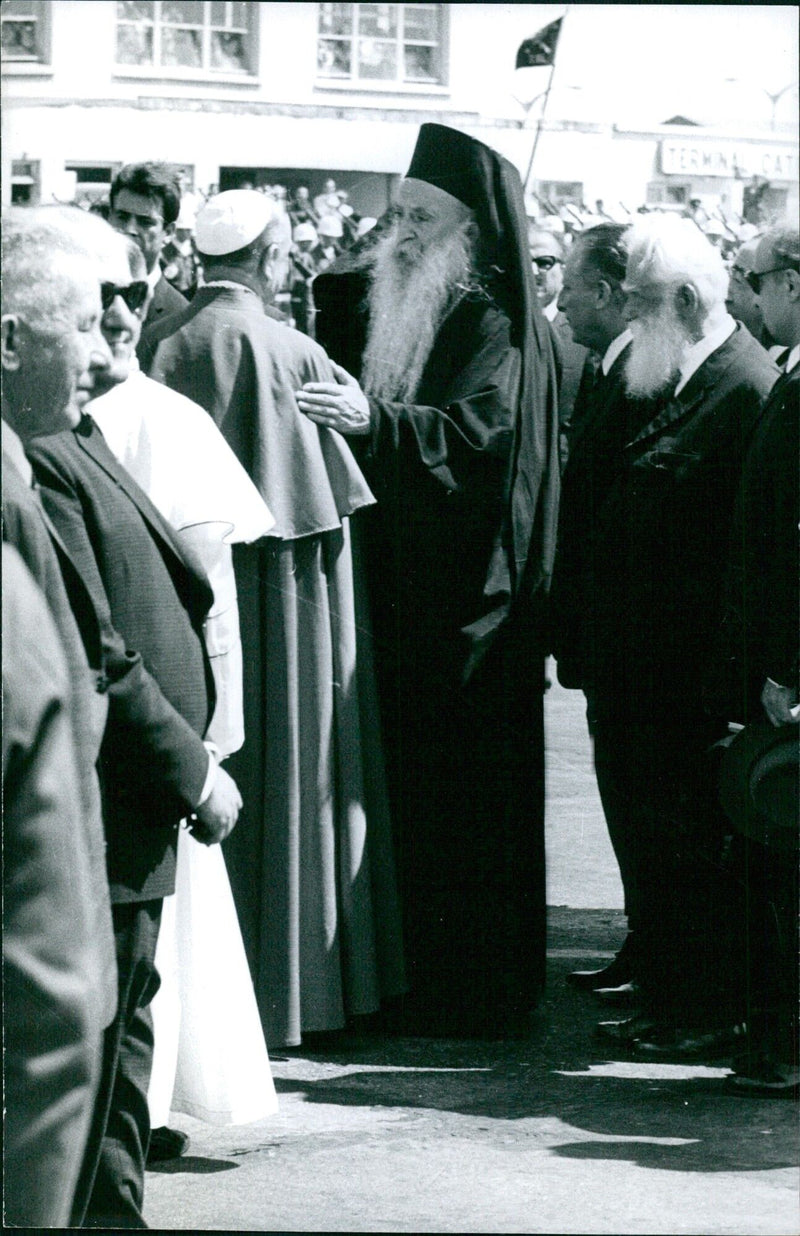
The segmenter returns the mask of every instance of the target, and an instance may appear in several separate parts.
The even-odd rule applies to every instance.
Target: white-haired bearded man
[[[631,818],[630,833],[638,838],[635,860],[640,911],[638,974],[642,1013],[623,1022],[601,1023],[598,1033],[653,1059],[711,1058],[725,1050],[741,1011],[741,963],[735,948],[735,892],[722,862],[726,825],[718,804],[709,748],[727,733],[727,718],[711,715],[704,706],[703,687],[721,614],[727,545],[745,444],[777,372],[763,348],[725,312],[727,275],[720,255],[690,221],[654,215],[637,220],[629,230],[625,312],[633,338],[626,366],[628,393],[639,398],[662,396],[666,404],[625,447],[623,469],[601,515],[597,541],[608,550],[598,602],[607,646],[598,662],[598,700],[603,700],[603,723],[616,759],[617,790]]]
[[[543,643],[539,607],[551,566],[559,470],[556,378],[548,327],[536,304],[521,186],[515,167],[482,143],[445,126],[425,124],[392,214],[370,234],[366,254],[349,255],[315,282],[320,338],[335,358],[359,374],[363,390],[345,373],[341,385],[311,384],[299,396],[299,406],[317,421],[349,434],[379,503],[368,529],[367,564],[388,771],[400,843],[400,865],[412,996],[401,1024],[414,1032],[498,1037],[526,1031],[544,975],[543,739],[542,734]]]

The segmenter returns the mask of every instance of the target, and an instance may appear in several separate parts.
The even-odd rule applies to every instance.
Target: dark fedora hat
[[[735,829],[761,843],[782,850],[797,849],[800,833],[800,726],[793,724],[775,727],[765,718],[760,718],[744,728],[727,747],[720,763],[720,800]]]

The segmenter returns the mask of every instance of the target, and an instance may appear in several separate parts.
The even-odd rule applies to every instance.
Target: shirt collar
[[[631,342],[633,337],[627,326],[609,345],[601,361],[601,367],[603,375],[607,376],[614,363],[625,348]]]
[[[555,319],[558,313],[558,307],[557,298],[552,301],[542,309],[542,313],[547,320],[552,323]]]
[[[32,487],[33,481],[33,474],[31,465],[25,454],[22,442],[17,434],[4,419],[0,422],[2,437],[2,451],[7,454],[27,485]]]
[[[709,356],[715,351],[732,335],[736,328],[736,322],[729,314],[725,314],[719,325],[695,343],[686,347],[680,367],[680,376],[673,395],[678,395]]]
[[[793,347],[789,353],[784,366],[784,372],[787,373],[791,372],[800,362],[800,344]]]
[[[151,271],[147,273],[145,277],[150,289],[151,294],[155,291],[155,287],[159,282],[162,276],[162,271],[159,263],[157,262]]]

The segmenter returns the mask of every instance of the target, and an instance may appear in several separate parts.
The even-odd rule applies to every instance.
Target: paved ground
[[[797,1110],[793,1103],[743,1100],[724,1093],[725,1061],[690,1068],[610,1059],[592,1044],[591,1029],[599,1014],[592,998],[575,992],[563,982],[567,970],[611,957],[624,932],[619,885],[597,802],[579,698],[555,688],[547,698],[550,765],[548,835],[550,924],[548,989],[529,1040],[507,1044],[370,1037],[315,1055],[301,1048],[272,1058],[281,1112],[263,1123],[219,1130],[179,1115],[172,1120],[193,1137],[189,1155],[147,1174],[146,1217],[155,1228],[192,1230],[573,1233],[786,1236],[799,1232]]]

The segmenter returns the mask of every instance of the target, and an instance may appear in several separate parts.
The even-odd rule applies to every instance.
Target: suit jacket
[[[573,425],[569,455],[562,481],[557,549],[550,598],[551,649],[556,658],[559,682],[564,686],[590,689],[594,680],[593,663],[597,653],[598,634],[595,607],[595,588],[606,568],[605,547],[598,547],[596,532],[601,511],[623,467],[624,448],[655,415],[659,406],[656,400],[631,399],[625,391],[625,366],[630,344],[617,357],[606,376],[599,368],[591,386],[585,390],[581,418]]]
[[[580,385],[589,349],[574,342],[571,329],[565,315],[560,311],[549,325],[558,378],[559,421],[562,440],[569,434],[573,410]],[[567,461],[565,451],[562,466]]]
[[[188,303],[187,298],[162,275],[155,286],[144,325],[149,326],[185,308]]]
[[[719,703],[732,719],[743,722],[761,714],[760,694],[767,677],[784,686],[798,686],[798,655],[797,624],[800,601],[798,562],[798,522],[800,515],[800,366],[781,376],[773,386],[747,446],[730,542],[730,566],[727,586],[725,618],[721,629],[719,654],[710,674],[710,699]]]
[[[90,909],[94,892],[77,823],[82,813],[80,783],[70,721],[70,681],[59,637],[43,596],[13,548],[4,543],[2,556],[3,820],[3,939],[4,1219],[9,1225],[38,1229],[67,1226],[99,1072],[102,1027],[94,997],[99,981],[97,946]]]
[[[746,443],[778,371],[761,346],[738,324],[732,335],[706,359],[677,396],[673,396],[623,449],[623,466],[597,519],[596,552],[604,566],[595,601],[598,626],[598,655],[595,661],[596,685],[609,711],[630,715],[663,715],[668,709],[681,716],[687,707],[702,709],[703,684],[721,618],[728,543]]]
[[[109,718],[99,760],[108,849],[108,872],[114,902],[156,899],[173,892],[177,824],[200,800],[209,760],[202,741],[213,710],[214,690],[201,627],[212,602],[212,592],[200,567],[179,544],[172,530],[114,457],[94,423],[86,416],[79,430],[38,440],[29,452],[47,508],[87,588],[100,623],[110,703]]]
[[[82,807],[71,823],[85,853],[89,877],[87,904],[91,933],[99,953],[99,985],[96,995],[102,1025],[109,1025],[117,1009],[116,963],[106,869],[106,847],[96,766],[109,710],[104,684],[99,623],[89,597],[59,535],[10,456],[4,450],[2,488],[3,541],[14,546],[43,593],[55,623],[66,658],[70,688],[67,702],[72,728]],[[71,590],[84,614],[84,638],[78,627],[64,581],[68,578]]]

